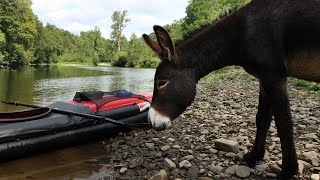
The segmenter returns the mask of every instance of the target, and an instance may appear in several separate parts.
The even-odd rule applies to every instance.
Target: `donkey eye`
[[[169,81],[165,80],[158,80],[157,83],[157,88],[160,89],[166,86]]]

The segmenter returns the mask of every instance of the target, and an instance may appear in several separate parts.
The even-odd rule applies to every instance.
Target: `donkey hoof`
[[[246,165],[250,167],[254,167],[257,162],[257,160],[253,154],[254,153],[249,152],[243,155],[243,159],[241,163]]]
[[[289,175],[289,173],[284,173],[286,172],[282,171],[281,172],[277,174],[277,180],[293,180],[294,178],[294,176],[293,175]]]

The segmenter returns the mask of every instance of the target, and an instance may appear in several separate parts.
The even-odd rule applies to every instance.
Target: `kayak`
[[[103,120],[81,117],[79,116],[56,112],[56,110],[64,110],[64,111],[94,116],[97,117],[106,117],[120,122],[133,124],[142,122],[146,122],[146,119],[152,97],[152,93],[148,92],[144,93],[134,94],[125,90],[109,92],[94,91],[92,92],[77,92],[73,99],[66,102],[60,101],[45,107],[34,108],[25,110],[9,112],[0,112],[0,161],[5,161],[25,156],[32,153],[49,151],[54,149],[84,143],[96,139],[106,137],[123,130],[128,130],[128,128],[122,127],[116,124]]]

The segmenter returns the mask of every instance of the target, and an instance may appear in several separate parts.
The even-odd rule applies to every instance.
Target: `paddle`
[[[54,112],[68,115],[72,115],[80,117],[82,117],[95,120],[105,121],[121,126],[132,128],[137,128],[141,127],[145,128],[149,128],[151,127],[150,124],[146,123],[138,123],[132,124],[114,120],[106,117],[94,115],[86,114],[75,112],[69,111],[53,108],[51,108],[51,111]],[[41,106],[35,105],[22,103],[20,102],[0,101],[2,103],[10,105],[21,106],[36,108],[44,108]]]

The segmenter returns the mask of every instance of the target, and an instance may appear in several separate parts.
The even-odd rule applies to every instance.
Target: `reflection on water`
[[[95,143],[67,148],[54,151],[43,154],[39,154],[24,158],[0,164],[0,179],[8,179],[12,180],[21,179],[42,179],[40,180],[49,179],[71,179],[72,177],[83,178],[88,177],[94,171],[98,170],[101,166],[101,164],[106,163],[108,158],[104,149],[104,145],[100,142],[99,143]]]
[[[153,83],[154,69],[138,69],[107,67],[91,67],[83,66],[79,67],[61,66],[51,66],[38,68],[28,67],[17,70],[0,69],[0,100],[13,101],[18,101],[26,103],[41,105],[48,105],[57,101],[65,101],[73,98],[74,94],[78,91],[89,91],[93,90],[110,91],[121,89],[126,89],[132,92],[144,92],[153,90]],[[105,151],[101,141],[91,144],[63,149],[43,154],[39,154],[22,159],[0,164],[0,179],[69,179],[73,177],[87,177],[94,171],[98,170],[101,164],[107,163]],[[0,103],[0,111],[9,111],[24,108],[5,105]]]
[[[153,83],[154,69],[138,69],[109,67],[88,67],[84,66],[80,67],[58,66],[49,67],[35,68],[31,67],[23,68],[20,70],[16,70],[0,69],[0,100],[13,101],[18,101],[40,105],[48,105],[57,101],[65,101],[73,98],[76,91],[89,91],[94,90],[109,91],[121,89],[126,89],[132,92],[139,92],[152,91],[153,87]],[[0,111],[8,111],[22,108],[0,104]]]

